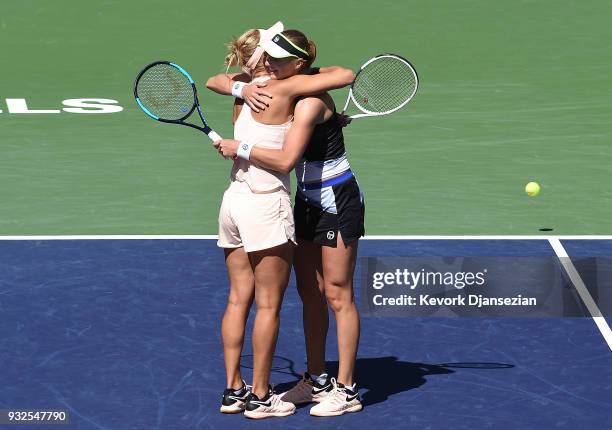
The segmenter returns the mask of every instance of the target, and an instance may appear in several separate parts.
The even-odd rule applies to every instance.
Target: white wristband
[[[243,99],[242,93],[243,91],[244,86],[248,84],[244,82],[236,81],[232,86],[231,92],[234,97],[241,99]]]
[[[254,145],[247,141],[243,141],[239,143],[239,144],[237,152],[237,157],[248,161],[250,158],[250,153]]]

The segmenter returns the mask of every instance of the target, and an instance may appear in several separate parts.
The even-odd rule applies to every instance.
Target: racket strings
[[[158,64],[146,70],[137,83],[137,92],[140,100],[150,112],[162,119],[173,120],[183,119],[191,110],[195,101],[193,88],[189,79],[174,66],[167,64]]]
[[[396,57],[383,57],[368,64],[359,74],[352,88],[354,101],[361,110],[374,113],[384,113],[392,111],[400,107],[414,95],[417,85],[416,73],[408,64]]]

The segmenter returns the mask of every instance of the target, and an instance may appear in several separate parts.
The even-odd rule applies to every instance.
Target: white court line
[[[537,235],[468,235],[464,236],[458,235],[373,235],[362,238],[365,240],[550,240],[612,240],[612,236],[604,235],[567,235],[563,236]],[[0,240],[12,241],[33,240],[39,241],[52,240],[218,240],[218,235],[21,235],[19,236],[0,236]]]
[[[567,240],[612,240],[612,236],[606,235],[566,235],[562,236],[540,235],[457,235],[398,235],[372,235],[370,236],[365,236],[364,239],[369,240],[548,240],[552,239]]]
[[[549,242],[553,248],[565,270],[569,276],[577,291],[607,343],[611,351],[612,349],[612,331],[606,320],[603,316],[600,310],[594,301],[586,286],[580,276],[577,270],[573,264],[561,242],[557,239],[550,239]]]
[[[27,240],[38,241],[71,240],[218,240],[218,235],[67,235],[47,236],[49,235],[37,236],[34,235],[30,236],[0,236],[0,241],[6,240],[9,241],[23,241]]]

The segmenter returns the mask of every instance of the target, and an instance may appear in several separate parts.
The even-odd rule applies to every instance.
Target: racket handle
[[[222,137],[213,130],[212,130],[208,133],[208,137],[214,142],[220,140],[222,140]]]

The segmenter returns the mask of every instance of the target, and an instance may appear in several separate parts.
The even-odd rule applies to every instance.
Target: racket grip
[[[212,130],[208,133],[208,137],[214,142],[220,140],[222,140],[222,137],[217,133],[213,130]]]

